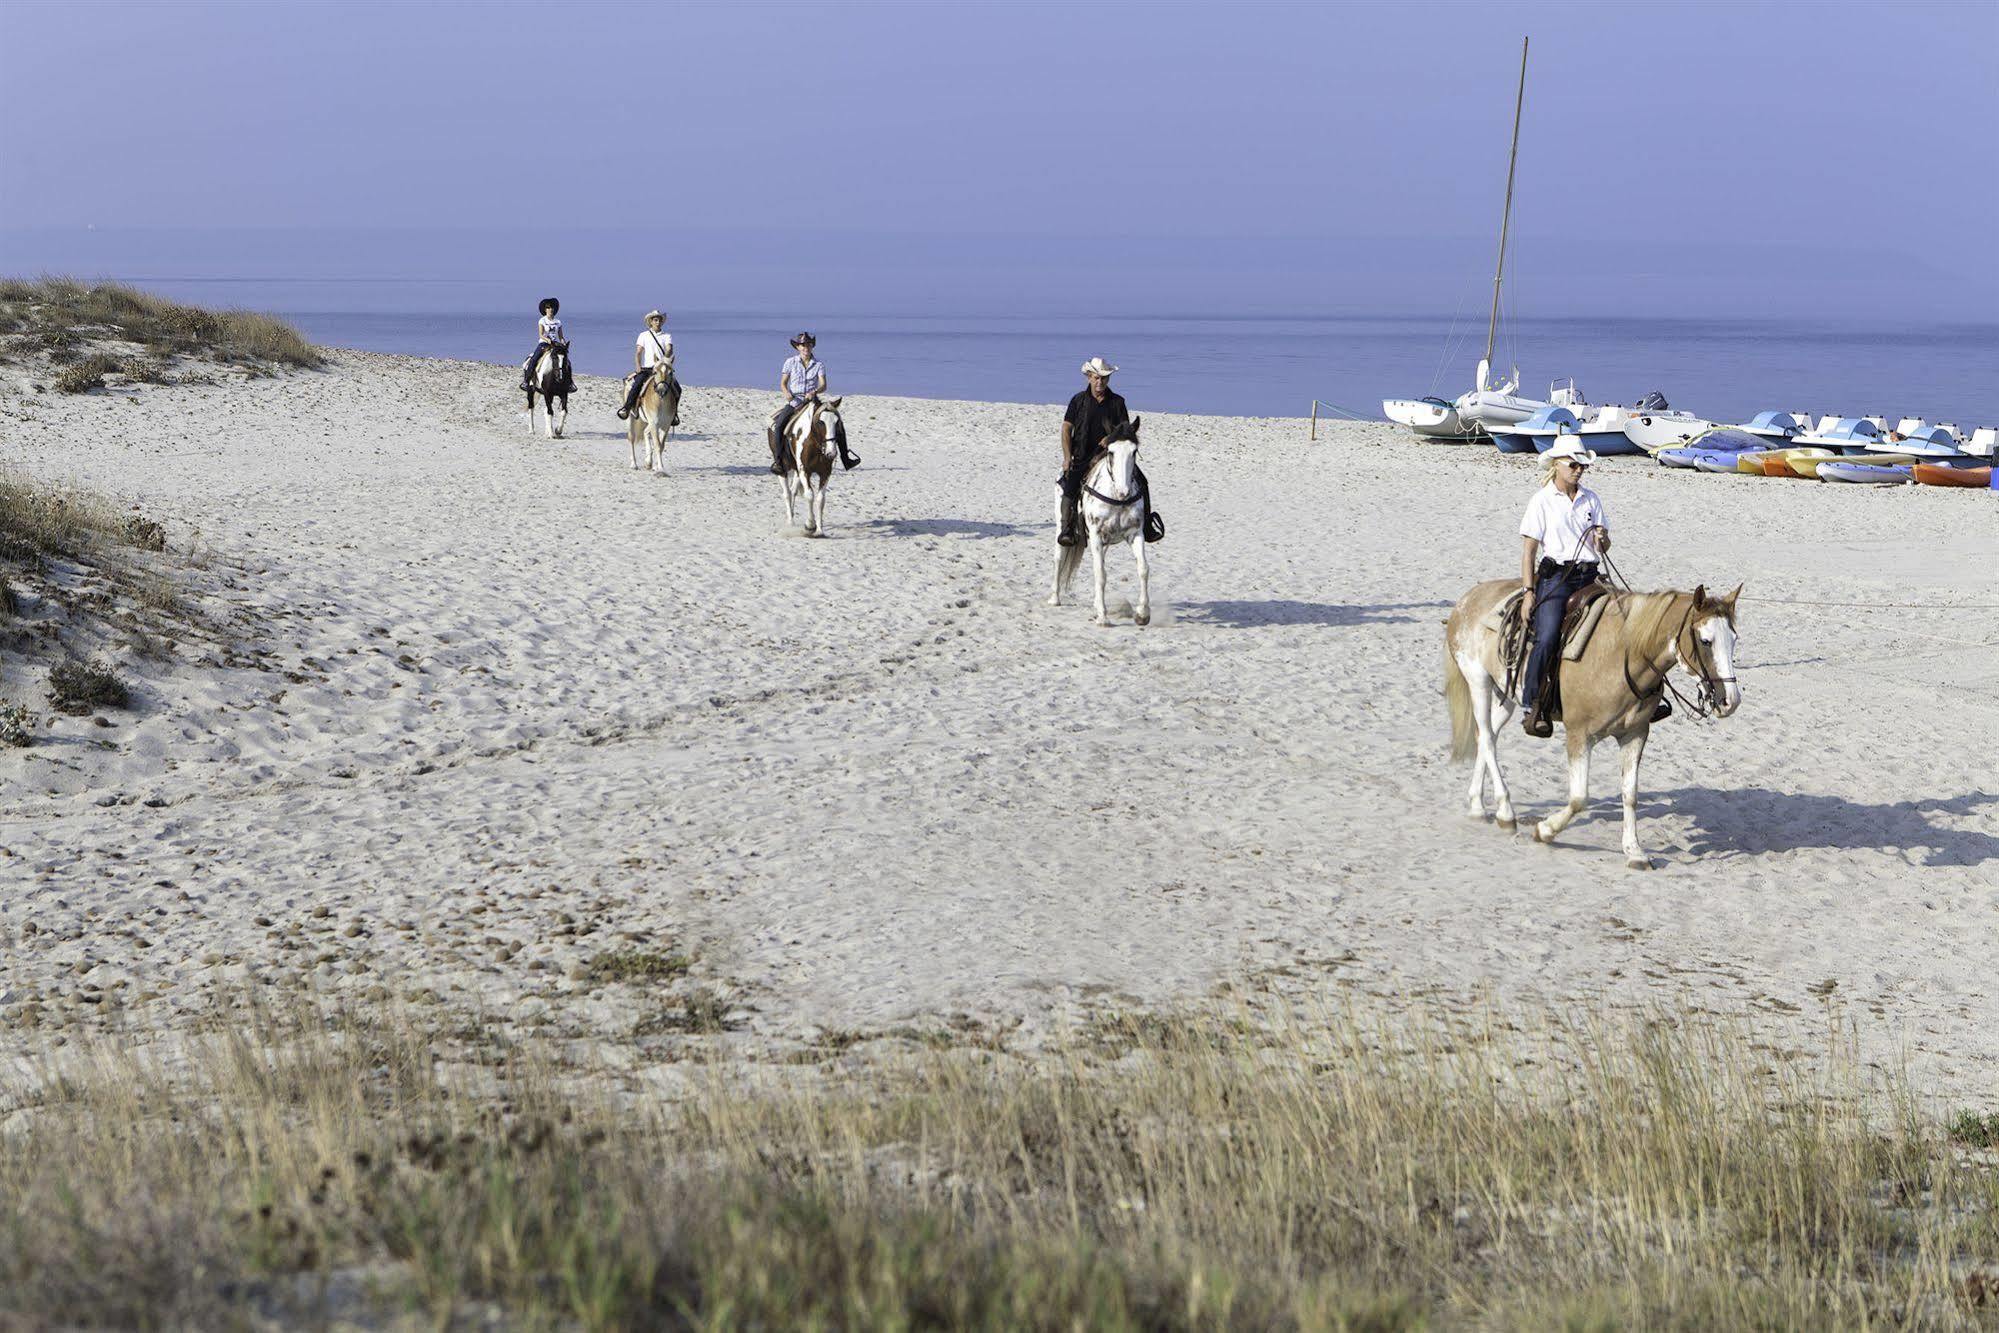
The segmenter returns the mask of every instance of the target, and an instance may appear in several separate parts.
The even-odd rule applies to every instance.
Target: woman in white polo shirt
[[[1552,722],[1543,715],[1542,685],[1557,659],[1562,618],[1570,594],[1598,578],[1598,557],[1611,547],[1606,514],[1598,494],[1580,484],[1585,473],[1598,459],[1575,435],[1564,435],[1547,451],[1544,484],[1530,500],[1519,527],[1522,540],[1521,584],[1526,594],[1523,614],[1532,617],[1533,641],[1519,696],[1526,709],[1522,728],[1536,737],[1552,736]]]
[[[677,398],[680,387],[673,373],[674,346],[671,334],[664,331],[665,315],[655,308],[645,316],[645,328],[638,334],[635,347],[635,373],[628,379],[625,398],[616,415],[621,420],[627,419],[634,407],[650,371],[662,362],[668,366],[668,376]],[[679,425],[679,417],[676,410],[671,424]]]

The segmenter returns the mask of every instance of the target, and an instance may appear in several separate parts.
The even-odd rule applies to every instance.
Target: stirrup
[[[1162,517],[1149,509],[1143,527],[1144,540],[1149,543],[1153,543],[1163,540],[1166,534],[1166,526]]]
[[[1672,716],[1674,712],[1671,702],[1666,696],[1662,695],[1659,700],[1650,719],[1650,723],[1656,723]]]
[[[862,462],[860,456],[842,448],[840,455],[843,470],[851,470]]]
[[[1065,547],[1073,547],[1083,544],[1084,538],[1074,527],[1062,529],[1058,532],[1057,539],[1058,545]]]
[[[625,420],[629,419],[630,414],[629,410],[621,406],[616,413],[617,420]]]

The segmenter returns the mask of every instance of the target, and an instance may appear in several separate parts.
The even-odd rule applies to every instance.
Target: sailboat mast
[[[1509,158],[1509,164],[1498,256],[1495,273],[1493,299],[1484,362],[1489,364],[1495,345],[1501,286],[1510,224],[1510,212],[1513,193],[1521,114],[1524,101],[1524,85],[1527,62],[1529,38],[1523,37],[1522,57]]]

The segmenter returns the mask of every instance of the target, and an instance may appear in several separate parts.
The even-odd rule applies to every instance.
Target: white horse
[[[566,426],[568,394],[562,389],[569,372],[569,357],[567,344],[559,343],[553,345],[538,358],[527,394],[530,434],[535,432],[535,402],[538,393],[543,402],[543,417],[549,439],[560,438]]]
[[[1736,711],[1742,698],[1735,667],[1737,588],[1725,598],[1711,598],[1705,590],[1615,593],[1577,660],[1558,659],[1560,707],[1570,771],[1568,804],[1534,827],[1535,840],[1550,843],[1586,808],[1590,750],[1600,739],[1615,738],[1622,758],[1623,848],[1630,869],[1649,869],[1653,865],[1637,837],[1636,812],[1640,761],[1670,672],[1677,667],[1695,674],[1697,708],[1725,718]],[[1519,586],[1516,579],[1481,582],[1459,600],[1446,623],[1444,681],[1452,728],[1451,759],[1474,763],[1466,813],[1479,820],[1485,817],[1484,787],[1489,777],[1497,798],[1496,823],[1504,831],[1516,828],[1515,812],[1497,760],[1497,732],[1510,718],[1514,702],[1503,694],[1507,673],[1494,620]]]
[[[1086,474],[1078,514],[1087,536],[1087,551],[1093,561],[1095,581],[1095,625],[1107,627],[1105,546],[1124,541],[1132,546],[1137,569],[1139,593],[1133,619],[1139,627],[1150,622],[1149,571],[1144,532],[1148,507],[1136,480],[1140,417],[1129,422],[1113,428],[1101,445],[1104,451]],[[1080,545],[1061,547],[1048,605],[1057,606],[1081,562],[1086,547]]]
[[[841,424],[839,397],[825,403],[815,397],[799,408],[787,424],[783,443],[785,467],[781,480],[786,508],[787,526],[797,526],[796,501],[804,499],[806,507],[805,533],[809,536],[825,537],[824,505],[826,489],[838,451],[835,438]]]
[[[669,442],[680,399],[680,389],[673,379],[671,364],[664,360],[645,373],[646,379],[627,423],[632,469],[640,468],[639,447],[642,438],[646,448],[646,467],[655,474],[664,475],[664,445]]]

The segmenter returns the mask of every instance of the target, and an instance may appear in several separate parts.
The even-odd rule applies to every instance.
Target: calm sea
[[[790,334],[809,327],[839,393],[1054,403],[1076,391],[1080,361],[1099,353],[1122,368],[1117,385],[1135,410],[1303,417],[1314,398],[1372,419],[1384,397],[1454,395],[1468,388],[1485,334],[1483,321],[1399,315],[1274,318],[1139,318],[922,316],[821,311],[784,316],[678,308],[669,312],[683,380],[691,385],[774,387]],[[1551,380],[1572,378],[1593,403],[1630,401],[1658,389],[1676,406],[1716,420],[1737,421],[1765,408],[1849,415],[1917,416],[1969,426],[1999,423],[1999,324],[1835,324],[1822,321],[1567,319],[1509,320],[1497,360],[1519,365],[1525,390],[1539,397]],[[519,362],[533,346],[534,309],[496,314],[517,293],[502,284],[189,279],[141,284],[181,301],[270,311],[294,322],[313,341],[332,346],[506,364]],[[643,308],[565,299],[563,315],[579,370],[592,375],[627,371]]]

